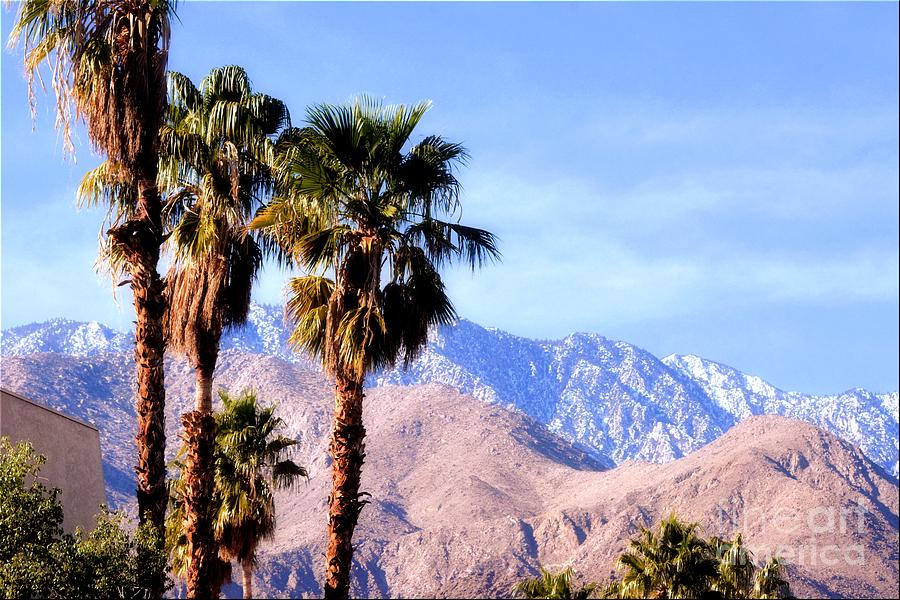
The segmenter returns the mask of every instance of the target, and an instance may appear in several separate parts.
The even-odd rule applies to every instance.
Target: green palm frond
[[[753,597],[763,599],[793,598],[789,583],[784,577],[784,567],[782,562],[776,557],[772,557],[755,575],[753,585]]]
[[[409,243],[420,245],[426,252],[430,260],[438,266],[453,258],[459,258],[468,263],[471,268],[481,267],[486,263],[500,259],[497,237],[485,230],[429,218],[409,226],[404,234],[405,240]]]
[[[590,583],[576,590],[572,589],[573,570],[569,568],[554,574],[539,567],[539,577],[522,581],[515,585],[513,589],[528,599],[578,600],[585,600],[596,590],[596,584]]]
[[[259,543],[273,535],[276,526],[274,496],[275,489],[289,489],[308,476],[307,471],[288,458],[288,454],[297,442],[276,432],[284,425],[272,406],[264,407],[259,404],[255,393],[250,390],[231,396],[223,390],[219,394],[224,409],[214,414],[217,426],[216,446],[214,455],[215,473],[213,502],[214,508],[214,532],[221,555],[230,559],[254,561]],[[186,563],[186,540],[183,532],[184,510],[182,478],[169,480],[169,514],[167,518],[167,545],[175,574],[183,574]],[[173,461],[173,466],[179,467],[179,463]]]
[[[312,276],[292,278],[288,284],[288,296],[285,308],[287,318],[294,324],[294,328],[289,338],[289,343],[296,348],[304,350],[317,357],[323,356],[324,349],[328,303],[334,289],[334,282],[326,277]]]
[[[298,239],[293,249],[296,254],[306,268],[314,272],[334,265],[335,259],[341,257],[345,252],[350,240],[351,228],[345,225],[339,225],[335,227],[323,228],[309,232]]]
[[[385,349],[388,343],[387,336],[387,328],[383,315],[377,307],[361,306],[344,312],[336,328],[335,335],[335,344],[337,348],[337,359],[343,365],[356,373],[363,373],[370,369],[378,369],[389,365],[392,357]]]
[[[459,184],[453,170],[468,157],[463,146],[431,135],[417,144],[409,143],[414,130],[430,107],[430,102],[392,106],[365,95],[346,105],[320,104],[307,109],[307,127],[285,130],[275,144],[275,198],[248,225],[268,244],[277,245],[290,263],[304,266],[316,276],[334,275],[330,298],[318,297],[312,303],[304,286],[294,290],[297,279],[290,284],[287,313],[295,328],[290,340],[296,348],[313,352],[332,373],[338,369],[359,375],[392,364],[401,356],[410,362],[427,343],[429,327],[453,322],[457,318],[437,269],[458,258],[474,268],[500,257],[497,240],[490,232],[445,220],[459,210]],[[383,273],[389,280],[382,284]]]
[[[204,98],[201,92],[188,77],[178,72],[173,71],[169,71],[167,75],[168,93],[171,107],[178,107],[188,114],[201,112]]]
[[[296,484],[299,477],[303,477],[308,479],[308,473],[306,469],[289,460],[277,462],[273,467],[272,474],[274,487],[279,488],[289,488]]]
[[[105,161],[86,173],[83,177],[76,192],[76,202],[79,208],[87,208],[104,205],[109,207],[110,216],[117,221],[129,218],[134,214],[136,198],[136,192],[128,174],[122,169],[109,161]]]

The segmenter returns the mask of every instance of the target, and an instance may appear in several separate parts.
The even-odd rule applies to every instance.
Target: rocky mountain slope
[[[428,386],[381,388],[372,393],[369,426],[368,459],[362,485],[374,499],[361,516],[355,577],[357,593],[363,597],[508,597],[513,583],[535,573],[538,564],[554,569],[574,565],[584,580],[608,581],[614,572],[614,560],[641,526],[651,525],[672,511],[702,524],[706,535],[731,535],[740,530],[760,559],[776,552],[791,562],[790,575],[799,596],[897,596],[898,493],[890,477],[852,446],[812,426],[779,417],[752,417],[708,446],[687,457],[662,465],[633,461],[611,470],[599,470],[562,444],[552,451],[520,413],[476,402],[448,387]],[[261,574],[267,592],[289,596],[316,595],[322,564],[327,477],[318,477],[284,501],[283,525],[267,551]]]
[[[353,595],[373,597],[506,597],[515,582],[534,573],[539,564],[553,569],[573,565],[584,579],[606,581],[613,574],[613,560],[640,526],[652,524],[672,511],[701,523],[707,535],[742,532],[761,558],[773,552],[789,558],[791,580],[800,596],[897,597],[898,492],[895,481],[855,447],[808,424],[783,418],[751,416],[694,454],[661,465],[631,460],[616,468],[558,436],[524,412],[477,400],[445,385],[422,386],[382,386],[366,394],[367,456],[362,488],[372,494],[358,525]],[[310,481],[277,496],[279,531],[261,555],[257,589],[263,596],[314,597],[320,593],[329,476],[326,452],[332,399],[330,383],[311,367],[269,356],[230,351],[222,355],[216,383],[234,389],[253,386],[266,401],[279,403],[287,434],[302,440],[295,458],[310,469]],[[109,353],[84,358],[44,354],[3,358],[3,385],[99,424],[110,492],[119,506],[131,504],[134,422],[128,355]],[[176,450],[178,416],[192,401],[192,371],[180,360],[167,361],[169,452]]]
[[[900,440],[898,432],[898,393],[876,394],[859,388],[825,397],[779,390],[757,377],[700,357],[672,355],[661,360],[634,345],[593,334],[576,333],[558,341],[535,341],[463,321],[436,331],[426,352],[407,369],[396,368],[373,377],[373,385],[443,383],[487,402],[519,409],[599,459],[612,459],[617,465],[627,460],[670,461],[702,447],[748,416],[766,414],[787,416],[813,423],[860,447],[868,457],[897,477]],[[51,352],[83,357],[130,350],[130,337],[97,324],[58,320],[2,331],[0,351],[5,356],[23,356],[38,352]],[[287,344],[288,333],[280,307],[254,305],[246,328],[224,335],[223,349],[272,356],[310,368],[309,362],[291,351]]]

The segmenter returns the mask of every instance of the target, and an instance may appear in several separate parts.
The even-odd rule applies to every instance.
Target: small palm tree
[[[629,544],[630,550],[622,554],[617,562],[625,571],[622,579],[611,584],[603,590],[603,597],[632,598],[791,598],[789,585],[782,575],[782,567],[777,558],[772,558],[766,566],[757,571],[752,552],[746,547],[739,533],[733,541],[714,537],[707,541],[696,535],[697,525],[683,523],[673,515],[660,523],[658,533],[643,528],[638,538],[631,540]]]
[[[780,560],[776,557],[771,557],[767,563],[756,572],[753,583],[753,598],[766,599],[793,598],[789,583],[784,577],[784,567]]]
[[[685,524],[672,515],[660,523],[657,533],[643,527],[638,537],[629,541],[629,550],[621,555],[616,564],[625,571],[622,579],[607,590],[608,594],[623,598],[693,598],[708,590],[717,573],[717,564],[712,554],[710,544],[697,535],[697,524]]]
[[[453,167],[467,156],[462,146],[432,135],[413,145],[409,139],[430,104],[389,107],[365,97],[347,106],[319,105],[308,110],[306,129],[289,131],[281,141],[279,195],[251,224],[280,247],[292,261],[307,268],[313,274],[293,279],[289,285],[287,311],[296,326],[290,339],[295,347],[315,355],[335,379],[336,403],[329,451],[333,461],[333,486],[329,501],[325,597],[347,598],[352,557],[352,536],[366,496],[359,489],[364,456],[363,387],[366,374],[395,363],[401,356],[406,363],[414,359],[427,342],[429,327],[453,322],[455,313],[437,269],[452,259],[466,260],[472,268],[499,256],[493,234],[448,219],[459,209],[459,185]]]
[[[223,411],[215,414],[217,429],[215,449],[215,474],[213,504],[214,539],[219,551],[210,564],[211,596],[218,597],[220,586],[231,577],[230,561],[237,560],[242,567],[244,598],[253,598],[252,575],[260,542],[274,535],[276,523],[274,493],[275,489],[289,489],[308,474],[305,469],[285,457],[285,453],[298,442],[277,433],[284,421],[275,415],[275,407],[260,407],[254,392],[248,390],[235,398],[220,390]],[[167,545],[170,551],[173,573],[185,578],[188,567],[188,547],[185,525],[184,481],[185,471],[183,463],[176,462],[182,469],[182,477],[170,483],[170,513],[167,519]]]
[[[135,343],[138,431],[137,497],[140,521],[162,529],[166,509],[164,404],[165,398],[163,363],[165,340],[162,327],[165,300],[157,266],[163,241],[161,200],[157,185],[159,132],[166,105],[166,71],[171,18],[175,7],[175,0],[22,0],[9,40],[11,47],[23,41],[30,102],[34,113],[33,84],[42,64],[48,65],[57,108],[57,124],[68,150],[74,151],[70,133],[77,118],[84,119],[92,146],[105,155],[113,168],[135,193],[120,198],[124,203],[111,207],[112,218],[107,236],[128,270],[136,315]],[[150,589],[160,596],[164,583],[164,572],[148,573]]]
[[[169,73],[170,102],[167,122],[162,131],[160,183],[167,193],[166,214],[172,223],[171,243],[175,256],[167,277],[169,302],[165,325],[170,349],[186,356],[195,370],[196,385],[194,410],[182,416],[187,449],[184,492],[188,559],[188,596],[208,596],[211,577],[205,567],[214,567],[212,536],[213,449],[216,436],[212,408],[212,377],[215,370],[222,330],[245,323],[249,312],[252,285],[261,264],[263,252],[252,235],[247,234],[245,227],[274,183],[270,171],[274,158],[274,138],[289,121],[288,111],[282,101],[252,91],[246,71],[235,65],[212,70],[198,89],[185,75]]]
[[[217,439],[218,450],[216,461],[218,508],[215,525],[222,555],[227,559],[237,561],[242,565],[244,598],[252,598],[252,574],[259,544],[274,535],[276,523],[274,493],[275,489],[288,489],[307,476],[307,471],[282,455],[298,441],[275,433],[283,424],[283,420],[275,415],[275,407],[259,408],[255,393],[251,391],[234,398],[220,394],[224,407],[223,412],[217,415],[217,424],[220,432]]]
[[[594,583],[587,584],[576,591],[572,590],[571,583],[574,573],[572,569],[568,568],[558,573],[554,574],[539,567],[539,577],[522,581],[515,585],[514,591],[521,593],[526,599],[576,600],[587,600],[596,588]]]

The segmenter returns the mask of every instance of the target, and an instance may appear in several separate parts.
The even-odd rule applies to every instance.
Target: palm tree
[[[717,574],[717,564],[712,555],[710,544],[697,535],[697,525],[683,523],[673,515],[659,523],[658,534],[643,527],[638,537],[629,541],[629,550],[620,556],[616,564],[625,571],[621,581],[613,584],[605,593],[622,598],[695,598],[708,592]]]
[[[283,420],[275,415],[275,407],[260,408],[255,392],[247,391],[235,398],[220,390],[224,411],[214,414],[217,426],[213,504],[214,539],[219,551],[211,561],[211,597],[218,597],[220,586],[231,578],[230,560],[237,560],[242,566],[244,598],[253,598],[252,576],[259,544],[274,534],[276,525],[274,495],[275,489],[289,489],[307,474],[306,470],[283,456],[297,441],[276,433],[283,425]],[[170,484],[170,514],[167,520],[167,545],[170,551],[173,571],[176,575],[187,576],[188,564],[184,493],[185,469],[183,463],[175,462],[181,469],[182,477]],[[188,452],[185,445],[181,453]]]
[[[514,590],[521,593],[526,599],[578,600],[587,600],[596,588],[596,584],[590,583],[574,592],[571,587],[571,581],[574,574],[572,569],[568,568],[556,574],[551,573],[539,567],[539,577],[522,581],[515,585]]]
[[[136,314],[135,351],[138,390],[137,401],[138,429],[137,499],[141,523],[148,522],[162,529],[166,509],[164,408],[165,400],[163,361],[166,341],[163,334],[164,294],[157,268],[163,238],[160,195],[157,186],[159,132],[166,105],[165,71],[167,66],[170,20],[175,8],[175,0],[22,0],[10,38],[11,47],[23,40],[30,101],[34,112],[33,84],[42,64],[48,64],[56,97],[57,122],[68,150],[75,151],[70,136],[75,119],[82,118],[86,123],[92,147],[101,152],[136,192],[116,211],[106,236],[127,265]],[[153,593],[161,595],[164,573],[151,573]]]
[[[753,554],[744,545],[742,536],[739,532],[734,541],[723,540],[715,537],[710,540],[711,549],[718,561],[718,573],[711,587],[715,591],[721,593],[722,597],[729,598],[750,598],[753,590],[754,575],[756,567],[753,561]]]
[[[429,326],[452,323],[456,315],[437,269],[452,259],[465,259],[472,268],[499,256],[493,234],[448,220],[459,208],[459,185],[453,167],[467,156],[462,146],[432,135],[411,146],[409,137],[431,104],[388,107],[366,97],[346,106],[318,105],[308,110],[308,128],[288,131],[282,138],[280,195],[250,224],[282,248],[289,258],[313,274],[290,280],[286,310],[295,325],[290,342],[320,359],[326,371],[335,378],[336,402],[329,452],[333,460],[333,488],[329,498],[328,543],[326,558],[325,597],[348,597],[353,532],[366,495],[359,490],[364,453],[363,386],[366,374],[395,363],[401,356],[409,363],[427,343]]]
[[[630,541],[630,550],[622,554],[616,563],[625,570],[623,578],[607,586],[603,592],[604,597],[635,598],[791,598],[788,582],[783,578],[782,567],[777,558],[773,558],[761,569],[757,570],[752,553],[744,544],[741,533],[732,541],[714,537],[707,541],[696,535],[697,525],[683,523],[673,515],[660,523],[658,535],[643,527],[639,537]]]
[[[225,409],[217,417],[219,432],[217,439],[218,450],[216,461],[218,508],[216,515],[215,526],[223,557],[239,562],[242,568],[244,598],[252,598],[252,576],[259,544],[275,534],[276,518],[273,492],[277,489],[289,489],[307,474],[306,469],[282,457],[297,441],[275,433],[283,424],[283,420],[275,415],[275,407],[259,408],[255,392],[248,391],[235,398],[220,394]]]
[[[794,598],[788,582],[784,577],[784,569],[780,560],[776,557],[771,557],[767,563],[756,572],[753,583],[753,598],[766,599]]]
[[[164,213],[173,223],[170,240],[174,248],[174,260],[167,276],[169,304],[165,327],[170,349],[186,356],[194,369],[196,382],[194,411],[182,415],[187,453],[184,476],[185,526],[188,545],[187,581],[189,598],[210,596],[208,568],[214,567],[211,504],[213,488],[213,449],[216,435],[212,409],[212,380],[223,330],[247,322],[252,285],[260,267],[263,253],[253,236],[247,234],[245,227],[272,186],[271,167],[274,156],[274,137],[289,121],[288,111],[282,101],[252,91],[246,71],[234,65],[212,70],[198,89],[186,76],[175,72],[169,74],[170,101],[168,119],[162,131],[160,185],[168,193]]]

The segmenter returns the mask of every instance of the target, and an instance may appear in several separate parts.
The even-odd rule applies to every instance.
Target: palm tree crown
[[[716,575],[716,562],[710,553],[710,545],[697,534],[697,524],[681,522],[673,515],[659,523],[658,534],[643,527],[639,537],[630,541],[629,550],[621,555],[617,562],[625,571],[617,593],[621,597],[685,598],[697,598],[701,591],[709,589],[710,582]]]
[[[264,250],[244,228],[273,187],[274,137],[290,122],[289,113],[282,102],[264,94],[253,93],[246,72],[235,65],[212,70],[198,88],[185,76],[175,72],[169,74],[170,103],[167,122],[161,130],[161,154],[160,185],[168,192],[165,213],[172,226],[170,239],[174,248],[175,259],[168,275],[170,302],[167,325],[170,347],[187,355],[194,364],[214,364],[222,329],[244,323],[248,314],[252,284],[261,265]]]
[[[289,284],[288,312],[297,326],[290,340],[298,347],[321,358],[328,371],[359,375],[393,363],[402,355],[406,361],[413,359],[427,340],[428,325],[452,323],[456,315],[437,270],[453,258],[465,259],[473,268],[500,255],[493,234],[448,220],[459,210],[459,183],[454,174],[455,165],[467,158],[463,146],[432,135],[407,148],[411,134],[431,104],[422,102],[413,106],[386,107],[367,97],[345,106],[319,105],[308,110],[309,127],[287,131],[280,142],[281,193],[251,224],[285,249],[286,254],[315,275],[295,278]],[[327,272],[337,275],[337,283],[323,275]],[[380,286],[382,273],[388,284]]]
[[[521,593],[526,599],[576,600],[586,600],[592,594],[596,587],[593,583],[588,584],[577,590],[572,589],[573,570],[569,568],[555,574],[540,568],[538,577],[519,582],[514,586],[514,591]]]
[[[91,142],[113,162],[130,169],[148,156],[155,155],[158,126],[166,106],[165,79],[171,18],[175,9],[175,0],[23,0],[20,4],[16,22],[9,39],[11,47],[23,40],[30,99],[34,110],[34,79],[41,79],[40,65],[47,62],[57,100],[57,125],[63,134],[65,146],[73,151],[71,132],[75,117],[84,117]]]

